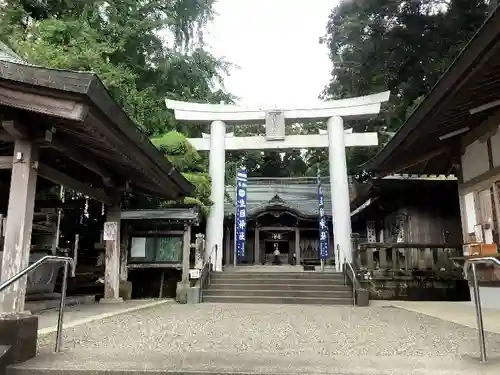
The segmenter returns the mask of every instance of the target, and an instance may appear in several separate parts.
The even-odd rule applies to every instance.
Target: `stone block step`
[[[353,305],[353,302],[351,298],[326,298],[304,297],[267,297],[261,296],[253,297],[232,295],[234,296],[203,296],[203,302],[208,303],[238,303],[261,304],[295,304],[318,305]]]
[[[303,285],[327,285],[331,286],[338,285],[336,286],[344,285],[344,280],[334,280],[312,279],[288,279],[266,278],[257,278],[253,277],[243,278],[238,278],[226,277],[224,278],[216,278],[211,280],[211,285],[220,283],[229,284],[263,284],[288,285],[292,284]]]
[[[305,272],[287,273],[275,273],[270,272],[266,273],[262,272],[212,272],[212,278],[239,277],[250,277],[267,278],[267,277],[283,279],[329,279],[327,280],[336,279],[344,279],[343,273],[329,273],[313,272],[309,273]]]
[[[224,289],[213,289],[211,288],[203,292],[203,297],[214,296],[231,296],[238,295],[236,296],[265,297],[296,297],[300,298],[304,297],[319,298],[352,298],[352,292],[346,291],[337,291],[297,290],[270,290],[262,289],[246,290]]]
[[[350,285],[346,286],[342,283],[342,285],[335,285],[313,284],[303,284],[294,283],[290,284],[265,284],[265,290],[305,290],[328,291],[352,291],[352,287]],[[212,282],[208,290],[251,290],[262,289],[262,284],[256,284],[251,282],[246,284],[241,284],[227,283],[224,281]]]

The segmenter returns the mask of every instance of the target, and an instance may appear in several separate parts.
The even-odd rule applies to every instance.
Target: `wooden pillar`
[[[1,272],[1,280],[5,281],[14,276],[28,266],[30,250],[34,206],[37,176],[38,149],[36,145],[26,140],[16,140],[15,144],[9,197]],[[0,313],[18,313],[24,311],[27,278],[25,277],[10,286],[0,294]]]
[[[191,225],[185,224],[185,230],[183,236],[183,246],[182,269],[182,282],[185,284],[189,283],[190,258],[190,252],[191,230]]]
[[[296,260],[296,264],[299,265],[301,264],[300,244],[300,230],[297,226],[295,229],[295,246]]]
[[[118,199],[116,204],[109,206],[107,214],[107,221],[105,224],[105,238],[106,242],[105,261],[105,273],[104,296],[104,302],[109,301],[120,301],[119,291],[120,281],[120,231],[121,211],[119,201]]]
[[[254,238],[254,262],[255,264],[259,264],[260,262],[260,229],[256,227],[255,229]]]
[[[129,229],[126,225],[123,231],[121,239],[120,254],[120,281],[127,281],[128,279],[128,270],[127,266],[128,260],[129,237]]]

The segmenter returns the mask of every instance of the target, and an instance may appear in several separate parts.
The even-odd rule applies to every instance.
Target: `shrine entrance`
[[[225,173],[225,150],[271,150],[322,148],[328,148],[329,156],[329,174],[330,186],[335,186],[331,195],[331,204],[335,213],[333,224],[333,247],[335,254],[337,271],[343,262],[352,260],[350,210],[349,193],[345,147],[370,146],[378,145],[378,133],[353,133],[351,129],[344,129],[344,120],[359,120],[377,116],[380,111],[381,103],[389,99],[390,91],[381,93],[360,97],[325,102],[309,108],[277,109],[268,110],[232,105],[203,104],[166,100],[167,108],[174,110],[175,118],[180,121],[202,124],[210,123],[210,135],[203,134],[201,138],[190,138],[190,143],[199,151],[209,151],[209,172],[212,182],[211,199],[213,203],[207,222],[206,235],[207,249],[217,249],[215,271],[222,271],[222,259],[224,239]],[[326,133],[298,135],[286,135],[286,124],[295,124],[310,120],[319,121],[326,121]],[[243,124],[265,123],[266,136],[237,137],[232,134],[226,134],[226,124]]]

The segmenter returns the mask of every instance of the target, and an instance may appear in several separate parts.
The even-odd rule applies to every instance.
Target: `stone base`
[[[6,366],[13,364],[26,361],[36,356],[37,344],[38,317],[27,313],[21,314],[0,316],[0,348],[6,350],[5,354],[0,359],[0,375],[4,375]]]
[[[188,303],[188,293],[190,288],[190,284],[188,283],[183,283],[182,281],[177,283],[176,292],[176,301],[179,303],[184,304]]]
[[[366,289],[357,289],[356,292],[356,306],[362,306],[364,307],[369,306],[369,291]]]
[[[99,300],[99,303],[106,304],[117,304],[122,303],[124,302],[123,298],[119,297],[120,298],[103,298]]]
[[[119,289],[119,293],[120,297],[124,300],[130,300],[132,296],[132,283],[129,281],[121,281],[120,284]]]

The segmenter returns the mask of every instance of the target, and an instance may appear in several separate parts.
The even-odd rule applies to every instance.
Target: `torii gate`
[[[378,146],[378,133],[354,133],[344,130],[344,120],[354,120],[370,118],[379,115],[381,104],[389,99],[390,91],[380,93],[359,97],[325,102],[318,106],[298,109],[273,109],[269,110],[222,104],[203,104],[166,100],[166,108],[173,109],[177,120],[202,124],[211,123],[210,136],[188,139],[197,150],[209,152],[209,172],[212,182],[211,199],[213,203],[207,222],[206,235],[207,252],[217,244],[216,263],[214,267],[217,272],[222,270],[224,204],[225,192],[225,150],[243,150],[329,148],[329,160],[330,184],[332,198],[332,210],[334,249],[345,249],[335,256],[341,261],[336,266],[338,271],[345,259],[352,262],[350,206],[345,147],[368,146]],[[299,123],[303,120],[324,120],[327,119],[327,134],[285,135],[285,123]],[[231,134],[226,134],[226,124],[253,124],[265,122],[266,136],[235,137]]]

